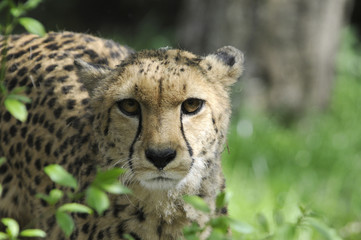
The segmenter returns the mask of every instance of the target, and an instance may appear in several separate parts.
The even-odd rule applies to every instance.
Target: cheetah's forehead
[[[212,87],[207,82],[205,77],[199,64],[201,58],[187,52],[178,50],[170,50],[166,51],[147,51],[139,54],[137,59],[127,65],[123,64],[126,70],[122,71],[121,82],[125,82],[127,92],[129,95],[146,104],[178,105],[187,98],[193,97],[200,98],[205,95],[206,89]]]

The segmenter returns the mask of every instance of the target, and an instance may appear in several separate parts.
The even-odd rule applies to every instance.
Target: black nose
[[[148,149],[145,151],[145,155],[148,160],[155,166],[159,169],[161,170],[168,164],[176,157],[176,152],[174,149],[168,148],[166,149],[160,150],[152,149]]]

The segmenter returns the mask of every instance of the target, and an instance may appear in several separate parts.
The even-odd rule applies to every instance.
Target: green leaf
[[[228,218],[230,228],[234,231],[243,234],[249,234],[253,232],[254,231],[253,227],[247,224],[231,218]]]
[[[4,218],[0,221],[7,227],[7,230],[6,230],[9,236],[16,238],[18,236],[19,232],[19,227],[18,223],[14,219],[8,218]]]
[[[28,88],[24,86],[20,87],[18,87],[14,88],[11,92],[11,94],[17,94],[22,93]]]
[[[16,94],[11,94],[6,97],[9,99],[15,99],[21,102],[26,103],[30,103],[31,101],[31,99],[25,96]]]
[[[230,197],[230,195],[229,194],[225,192],[222,192],[218,194],[216,198],[216,208],[219,209],[220,209],[228,205]]]
[[[6,233],[2,232],[0,232],[0,240],[4,240],[8,239],[8,235]]]
[[[49,176],[52,181],[59,184],[60,185],[68,187],[77,188],[77,183],[76,179],[61,166],[56,164],[51,164],[53,165],[49,165],[44,168],[45,173]]]
[[[262,227],[263,231],[268,233],[269,231],[269,225],[267,219],[262,213],[258,213],[256,216],[258,222],[261,227]]]
[[[26,106],[21,102],[15,99],[7,98],[6,98],[4,102],[6,109],[17,119],[23,122],[26,120],[28,114],[26,108]]]
[[[325,239],[330,240],[342,240],[341,237],[338,236],[337,232],[333,229],[329,227],[318,219],[314,218],[307,218],[306,221],[310,226],[323,236]]]
[[[72,212],[80,213],[84,213],[91,214],[94,212],[90,208],[84,205],[76,203],[67,203],[69,204],[65,204],[58,208],[58,211],[65,212],[69,212],[74,213]]]
[[[19,23],[30,33],[35,34],[40,36],[44,36],[46,33],[44,26],[37,20],[32,18],[27,17],[23,17],[19,19]]]
[[[70,215],[69,215],[66,213],[61,211],[57,211],[55,215],[56,216],[56,220],[58,224],[64,233],[65,233],[66,237],[69,237],[73,231],[75,227],[74,222]]]
[[[0,157],[0,164],[1,166],[4,162],[5,164],[6,158],[5,157]]]
[[[23,6],[19,6],[17,7],[13,7],[10,9],[10,13],[14,16],[13,17],[17,18],[24,14],[25,11],[24,10],[22,7]]]
[[[192,224],[183,228],[183,232],[185,239],[190,240],[198,240],[198,233],[200,233],[204,230],[195,222],[192,222]]]
[[[108,185],[102,184],[102,189],[110,193],[115,194],[129,194],[133,192],[128,188],[119,183],[113,183]]]
[[[127,240],[136,240],[129,234],[123,234],[123,238],[125,238]]]
[[[54,189],[50,191],[49,196],[44,194],[36,194],[36,197],[40,198],[44,200],[50,205],[54,205],[62,198],[63,194],[62,190]]]
[[[86,191],[86,201],[88,205],[97,211],[99,215],[103,215],[102,214],[109,206],[110,205],[108,197],[105,192],[98,188],[93,186],[90,186]]]
[[[41,4],[42,0],[29,0],[24,4],[24,8],[27,10],[30,10],[36,8],[39,4],[40,2]]]
[[[46,233],[42,230],[38,229],[27,229],[25,230],[24,230],[20,232],[20,236],[25,237],[39,237],[43,238],[46,237]]]
[[[229,218],[225,216],[221,216],[221,217],[212,218],[209,222],[209,224],[212,228],[217,229],[222,232],[225,233],[228,231],[229,225]]]
[[[210,212],[210,210],[206,202],[201,198],[197,196],[183,196],[184,201],[189,204],[193,206],[194,208],[203,212],[208,213]]]
[[[125,172],[127,170],[120,168],[112,168],[112,169],[104,171],[98,171],[95,179],[93,183],[93,184],[97,185],[101,187],[104,183],[104,185],[111,184],[118,181],[119,176]]]
[[[208,240],[226,240],[228,239],[226,233],[225,233],[222,231],[218,229],[213,229],[213,230],[210,235],[207,239]]]

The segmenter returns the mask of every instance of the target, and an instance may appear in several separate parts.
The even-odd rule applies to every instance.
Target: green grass
[[[255,230],[253,234],[243,237],[249,239],[261,239],[278,232],[287,222],[294,226],[301,214],[299,206],[303,206],[311,211],[329,227],[335,229],[338,235],[344,239],[361,239],[361,67],[361,52],[358,48],[356,39],[350,30],[346,30],[343,36],[341,50],[337,62],[338,70],[331,101],[329,109],[323,113],[313,114],[291,127],[284,127],[270,116],[260,115],[255,116],[250,112],[242,112],[239,118],[235,117],[231,126],[228,139],[230,154],[225,151],[223,161],[224,169],[227,179],[228,189],[233,195],[230,205],[230,214],[234,217],[253,226]],[[332,239],[306,228],[301,230],[295,239]],[[268,231],[264,225],[260,224],[260,216],[264,216],[269,226]]]

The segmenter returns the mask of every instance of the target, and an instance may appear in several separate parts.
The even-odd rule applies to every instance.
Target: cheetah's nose
[[[176,157],[176,151],[173,149],[169,148],[161,150],[151,149],[152,148],[145,150],[145,155],[148,161],[149,161],[160,170],[161,170]]]

